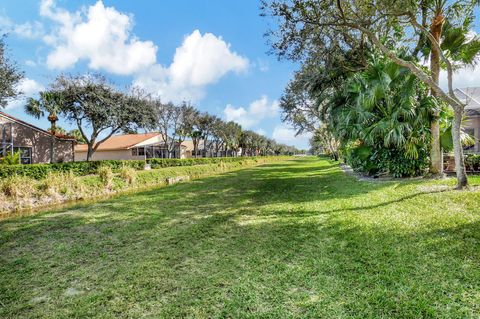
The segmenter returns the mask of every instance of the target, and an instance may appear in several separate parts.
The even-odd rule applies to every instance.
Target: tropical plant
[[[452,128],[452,124],[454,116],[453,112],[449,107],[444,107],[439,115],[440,135],[440,141],[442,149],[446,152],[451,152],[453,149]],[[465,147],[473,146],[475,143],[475,138],[465,132],[463,128],[462,128],[460,133],[462,145]],[[462,120],[462,123],[465,123],[466,119],[465,116]]]
[[[20,162],[21,158],[21,152],[19,151],[11,153],[10,152],[5,156],[1,158],[0,159],[0,164],[5,165],[16,165],[22,163]]]
[[[79,129],[73,129],[67,133],[67,135],[75,138],[77,142],[77,143],[82,144],[86,144],[86,141]]]
[[[445,13],[452,13],[451,23],[472,17],[477,0],[458,0],[454,1],[440,0],[411,1],[407,0],[374,1],[370,0],[349,0],[333,2],[329,0],[308,1],[296,0],[291,1],[281,0],[262,0],[262,15],[277,17],[278,29],[268,32],[274,51],[280,56],[303,62],[307,59],[333,61],[338,48],[348,48],[354,50],[369,47],[375,48],[398,65],[406,68],[428,87],[435,96],[454,109],[454,118],[452,129],[458,189],[468,186],[461,142],[461,121],[465,105],[457,97],[453,89],[454,63],[453,56],[448,56],[440,47],[439,38],[435,33],[439,29],[429,30],[427,20],[432,9],[442,9],[434,13],[433,24],[444,24],[441,20],[445,18]],[[445,66],[447,75],[448,89],[440,87],[434,73],[412,60],[412,55],[395,49],[411,43],[412,34],[417,34],[420,39],[426,39],[439,57],[440,64]],[[420,16],[422,21],[417,21]],[[409,52],[414,48],[410,47]]]
[[[53,134],[55,134],[57,129],[56,124],[58,120],[58,115],[61,111],[63,101],[62,99],[62,95],[60,92],[52,91],[44,91],[39,93],[39,99],[32,98],[28,98],[27,103],[25,106],[25,112],[30,115],[38,119],[45,116],[46,112],[48,115],[48,119],[51,125],[49,130]]]
[[[372,174],[385,169],[394,176],[404,175],[411,175],[420,173],[424,162],[428,163],[428,156],[430,132],[429,124],[432,111],[436,105],[435,99],[429,96],[427,88],[407,69],[399,66],[387,59],[373,57],[370,65],[366,70],[351,77],[332,99],[328,104],[330,109],[329,125],[335,138],[342,144],[343,149],[349,150],[347,158],[353,166]],[[396,163],[399,167],[403,165],[399,159],[421,163],[418,168],[414,165],[409,165],[410,169],[396,169],[394,165],[384,166],[385,163]]]

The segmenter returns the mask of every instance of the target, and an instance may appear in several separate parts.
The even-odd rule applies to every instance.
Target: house
[[[204,157],[204,156],[208,157],[237,156],[241,156],[242,152],[241,147],[236,151],[229,149],[226,155],[224,150],[222,149],[218,151],[218,154],[215,154],[214,144],[211,140],[208,143],[207,151],[205,151],[205,142],[203,139],[199,139],[197,147],[197,153],[195,157],[195,154],[193,140],[185,140],[181,145],[186,147],[185,152],[185,158],[198,157]]]
[[[72,137],[61,135],[54,135],[49,132],[12,116],[0,111],[0,157],[19,151],[21,154],[21,164],[60,162],[69,162],[74,160],[74,147],[77,141]]]
[[[198,140],[197,153],[195,157],[195,153],[193,140],[186,140],[182,142],[182,144],[185,148],[185,157],[187,158],[198,157],[202,157],[204,152],[204,141],[202,140]]]
[[[94,152],[91,160],[143,160],[151,158],[169,158],[168,154],[162,134],[157,132],[153,132],[149,133],[115,135],[100,144],[96,151]],[[75,146],[75,161],[85,161],[87,158],[87,152],[88,148],[86,144],[80,144]],[[186,146],[176,144],[173,156],[175,158],[186,158]]]
[[[465,113],[466,119],[463,124],[463,130],[474,138],[475,142],[474,146],[470,147],[465,150],[468,153],[480,153],[480,87],[475,87],[473,88],[468,88],[456,89],[455,92],[456,96],[466,105],[465,109]]]

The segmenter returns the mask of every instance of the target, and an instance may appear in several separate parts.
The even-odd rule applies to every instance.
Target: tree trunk
[[[55,149],[55,136],[53,135],[51,136],[50,145],[50,163],[54,163],[54,159],[55,157],[54,153]]]
[[[452,135],[454,150],[454,155],[456,171],[457,181],[457,189],[462,189],[468,186],[468,182],[464,160],[463,148],[461,142],[461,124],[463,113],[463,108],[454,108],[454,120],[452,124]]]
[[[93,154],[93,143],[89,143],[88,145],[87,152],[87,157],[86,161],[90,161],[91,158]]]
[[[431,129],[431,139],[430,162],[430,172],[435,175],[443,175],[443,163],[442,150],[440,144],[440,129],[439,116],[440,110],[435,110],[431,124],[430,131]],[[433,44],[431,46],[430,65],[431,77],[436,84],[439,84],[440,68],[440,54]],[[441,35],[445,19],[441,13],[437,13],[430,27],[430,32],[437,42],[440,44]],[[434,96],[438,96],[437,95],[432,88],[431,93]]]

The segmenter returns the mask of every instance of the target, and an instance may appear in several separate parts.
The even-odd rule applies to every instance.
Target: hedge
[[[68,172],[73,172],[74,175],[81,176],[95,174],[100,166],[110,166],[114,172],[125,166],[133,168],[137,170],[143,170],[146,162],[142,160],[102,160],[104,161],[72,162],[45,164],[15,165],[0,165],[0,179],[15,175],[30,177],[36,179],[44,179],[49,173]],[[147,160],[153,169],[159,168],[179,166],[190,166],[206,164],[213,164],[223,162],[238,162],[246,159],[243,157],[228,157],[226,158],[200,158],[178,159],[151,159]],[[257,159],[254,157],[249,157],[249,159]]]
[[[164,169],[146,170],[136,172],[134,182],[128,182],[126,178],[120,174],[113,174],[112,180],[106,185],[99,175],[90,175],[74,177],[62,175],[55,175],[45,179],[35,180],[31,178],[14,176],[10,179],[0,180],[0,215],[12,211],[16,211],[24,209],[52,205],[68,201],[74,201],[82,199],[102,198],[106,195],[155,187],[165,186],[179,181],[200,178],[214,175],[218,173],[228,172],[261,164],[290,159],[284,155],[276,157],[265,157],[257,158],[245,157],[235,160],[227,159],[225,163],[217,163],[222,161],[217,158],[210,161],[210,165],[196,165],[187,166],[186,163],[206,163],[205,159],[194,161],[181,161],[182,166],[169,167]],[[170,163],[179,164],[177,160]]]
[[[465,162],[466,170],[468,171],[472,171],[476,172],[480,171],[480,155],[474,154],[466,154],[465,157]]]

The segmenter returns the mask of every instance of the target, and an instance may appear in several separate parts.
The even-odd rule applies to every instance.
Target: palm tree
[[[436,100],[429,96],[425,88],[421,85],[414,75],[406,69],[386,59],[379,59],[373,58],[369,67],[363,72],[355,74],[336,95],[329,101],[329,120],[328,127],[332,128],[334,136],[344,145],[351,143],[366,147],[372,151],[376,149],[393,150],[393,154],[400,152],[410,159],[426,159],[426,147],[429,143],[430,133],[429,125],[432,112]]]
[[[56,132],[56,122],[59,120],[57,115],[60,111],[62,99],[60,94],[52,91],[45,91],[39,93],[39,99],[29,98],[25,107],[26,113],[37,118],[38,119],[45,116],[46,113],[48,113],[48,119],[51,124],[50,131],[54,136]]]
[[[48,119],[51,125],[49,130],[52,135],[51,139],[50,148],[50,162],[53,163],[54,161],[54,150],[55,136],[57,132],[57,128],[56,123],[58,120],[57,114],[60,112],[62,103],[62,97],[59,93],[52,91],[45,91],[39,93],[39,99],[29,98],[25,107],[26,113],[35,117],[38,119],[45,116],[46,113],[48,113]]]
[[[471,28],[475,17],[473,15],[473,7],[480,4],[480,0],[458,0],[454,1],[444,0],[422,0],[420,5],[422,9],[422,26],[429,31],[433,39],[428,40],[423,33],[413,54],[415,54],[422,50],[425,56],[429,56],[431,76],[433,80],[438,86],[441,68],[441,55],[442,53],[449,57],[452,61],[467,65],[473,64],[480,51],[480,42],[478,36],[471,37],[467,36]],[[443,170],[443,162],[442,157],[440,123],[439,117],[441,110],[437,107],[431,120],[431,149],[430,153],[431,161],[430,171],[435,174],[441,174]],[[458,26],[454,27],[450,22],[458,18],[461,11],[468,13],[463,22]],[[432,42],[435,41],[439,44],[442,51],[436,49]],[[435,93],[432,89],[431,94],[435,97]],[[463,162],[463,154],[461,154],[462,160]]]

